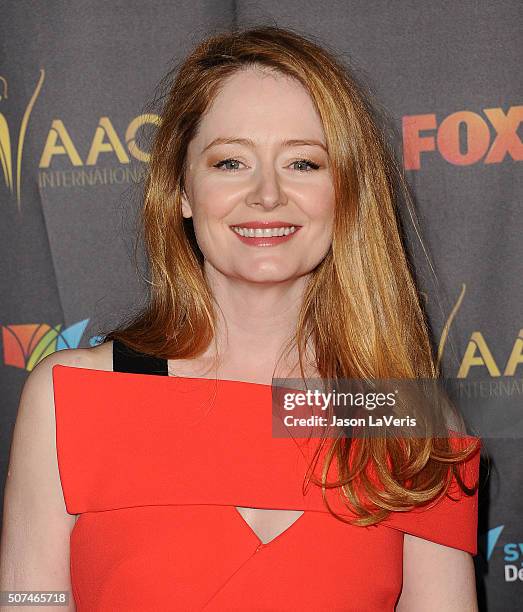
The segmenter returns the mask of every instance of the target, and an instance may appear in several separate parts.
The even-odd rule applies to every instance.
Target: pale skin
[[[280,351],[295,326],[302,293],[310,273],[328,251],[332,237],[334,193],[325,141],[322,124],[308,95],[301,85],[284,77],[251,69],[230,77],[202,121],[199,132],[189,145],[182,211],[186,218],[192,217],[198,242],[205,259],[205,274],[221,310],[217,328],[218,355],[212,346],[197,360],[168,360],[171,375],[221,378],[270,384]],[[77,517],[67,513],[61,488],[56,457],[52,367],[57,364],[112,371],[112,342],[92,348],[60,351],[45,358],[30,373],[23,388],[12,444],[4,498],[4,517],[0,555],[0,590],[70,590],[70,610],[74,610],[69,571],[69,536]],[[404,541],[403,590],[396,608],[397,612],[472,612],[477,610],[473,564],[471,554],[405,534]],[[262,220],[281,220],[302,226],[293,239],[272,247],[253,247],[245,244],[233,233],[229,225]],[[299,520],[300,511],[239,508],[240,513],[259,537],[268,541]],[[207,148],[216,138],[249,139],[251,143],[218,144]],[[292,369],[296,364],[296,353],[284,365]],[[286,145],[291,139],[310,143]]]

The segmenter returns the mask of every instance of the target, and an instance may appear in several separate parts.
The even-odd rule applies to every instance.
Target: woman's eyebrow
[[[243,138],[234,138],[218,137],[211,141],[200,153],[203,153],[214,146],[222,144],[238,144],[253,147],[255,147],[255,143],[251,139]],[[296,146],[317,146],[322,148],[326,153],[327,151],[325,144],[317,140],[311,139],[289,139],[281,142],[281,146],[285,147]]]

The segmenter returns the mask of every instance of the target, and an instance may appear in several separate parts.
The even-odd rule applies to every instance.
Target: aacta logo
[[[4,364],[31,371],[37,364],[41,360],[48,355],[59,350],[78,347],[89,320],[85,319],[65,328],[60,324],[53,327],[46,324],[27,324],[2,326],[2,333],[4,356]]]
[[[38,97],[45,77],[45,71],[41,69],[38,81],[31,97],[26,106],[18,131],[18,140],[16,146],[16,160],[13,159],[12,144],[12,138],[8,123],[4,115],[1,111],[2,107],[0,106],[0,161],[2,168],[5,183],[9,191],[16,197],[18,207],[20,210],[21,196],[21,172],[24,141],[31,113]],[[7,81],[4,77],[0,76],[0,104],[2,104],[8,97],[8,85]]]
[[[88,166],[93,166],[97,164],[101,153],[110,153],[119,164],[130,164],[130,155],[140,162],[148,162],[151,154],[138,148],[136,140],[138,129],[147,124],[158,125],[160,121],[159,116],[152,114],[144,114],[136,117],[128,124],[122,141],[108,116],[100,117],[98,123],[94,128],[92,137],[86,159],[82,159],[67,127],[61,119],[53,119],[47,137],[39,163],[41,169],[49,168],[54,158],[67,158],[71,165],[75,167]]]
[[[446,117],[438,124],[435,114],[429,114],[404,116],[402,123],[404,166],[406,170],[420,170],[422,161],[430,159],[430,152],[437,153],[452,165],[468,166],[480,162],[487,164],[501,163],[506,158],[518,161],[523,160],[523,143],[517,132],[523,117],[523,106],[512,106],[506,113],[500,108],[484,108],[481,114],[469,111],[458,111]]]
[[[481,330],[473,331],[469,339],[456,378],[467,378],[473,367],[487,372],[490,377],[515,376],[518,366],[523,363],[523,327],[518,333],[503,366],[497,363]],[[467,286],[463,284],[460,295],[445,324],[438,347],[438,363],[440,363],[443,355],[450,328],[462,304]]]
[[[68,125],[60,118],[52,118],[46,128],[46,134],[38,164],[38,184],[41,189],[76,186],[93,186],[101,184],[123,183],[137,180],[145,167],[141,164],[135,168],[131,168],[131,160],[146,163],[150,160],[150,153],[138,147],[138,134],[142,129],[159,126],[160,122],[159,115],[147,113],[132,118],[122,134],[118,134],[109,116],[102,116],[92,120],[92,132],[88,135],[88,142],[79,142],[74,133],[75,126]],[[20,211],[21,202],[22,154],[30,117],[34,106],[41,92],[46,72],[41,68],[39,78],[32,95],[27,103],[20,124],[17,128],[8,121],[4,112],[8,98],[12,111],[13,103],[6,79],[0,75],[0,162],[6,187],[16,199]],[[66,169],[54,170],[52,163],[64,159]],[[98,169],[98,163],[111,161],[113,167]],[[88,150],[83,158],[78,151]],[[21,105],[19,99],[16,104]]]

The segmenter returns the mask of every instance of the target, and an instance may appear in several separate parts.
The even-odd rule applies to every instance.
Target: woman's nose
[[[270,210],[286,202],[286,197],[278,176],[274,169],[270,168],[260,172],[259,176],[254,178],[253,188],[247,196],[246,200],[248,205],[257,205]]]

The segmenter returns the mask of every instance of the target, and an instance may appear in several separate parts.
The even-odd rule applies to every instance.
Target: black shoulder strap
[[[120,372],[125,372],[141,374],[161,375],[168,376],[167,360],[155,357],[148,354],[137,352],[118,340],[113,340],[113,371]]]

